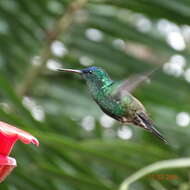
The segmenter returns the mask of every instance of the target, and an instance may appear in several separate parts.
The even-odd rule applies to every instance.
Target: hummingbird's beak
[[[82,71],[81,70],[67,69],[57,69],[57,71],[61,71],[62,73],[62,71],[66,72],[70,72],[75,73],[82,74]]]

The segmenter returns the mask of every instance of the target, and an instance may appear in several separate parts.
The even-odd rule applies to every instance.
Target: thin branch
[[[177,168],[190,167],[190,158],[182,158],[180,159],[176,159],[163,161],[157,162],[146,167],[142,169],[141,169],[132,175],[125,179],[123,183],[120,186],[119,190],[129,190],[129,186],[136,181],[144,176],[153,172],[156,171],[160,170],[165,169]]]
[[[58,21],[50,32],[48,32],[47,37],[47,41],[45,47],[42,49],[40,57],[39,62],[36,64],[31,65],[26,73],[26,74],[22,83],[18,86],[17,91],[18,95],[22,96],[26,95],[31,88],[35,81],[41,73],[43,70],[47,61],[51,56],[51,46],[54,41],[64,32],[69,28],[72,23],[76,12],[82,8],[87,2],[89,0],[74,0],[76,1],[72,1],[69,5],[68,8],[65,13]]]

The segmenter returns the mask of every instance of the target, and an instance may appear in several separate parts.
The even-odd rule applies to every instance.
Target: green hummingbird
[[[155,135],[160,139],[166,143],[167,141],[160,133],[156,128],[153,122],[149,117],[145,108],[141,102],[133,96],[130,92],[135,88],[143,81],[148,77],[141,75],[132,77],[120,84],[112,80],[106,72],[101,68],[92,66],[94,67],[89,67],[81,70],[67,69],[58,69],[58,71],[62,71],[75,73],[80,74],[87,84],[89,90],[94,100],[99,106],[103,112],[122,123],[131,124],[141,127]]]

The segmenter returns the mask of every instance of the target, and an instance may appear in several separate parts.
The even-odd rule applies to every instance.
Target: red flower
[[[1,182],[9,175],[16,165],[16,161],[15,159],[8,156],[17,140],[21,140],[23,143],[27,144],[32,143],[38,146],[39,144],[38,140],[34,137],[28,133],[22,130],[8,124],[0,121],[0,182]]]

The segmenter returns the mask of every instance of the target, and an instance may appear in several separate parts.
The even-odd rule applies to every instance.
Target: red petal
[[[38,146],[39,144],[38,140],[34,137],[28,133],[22,130],[8,124],[0,121],[0,182],[2,182],[12,171],[16,165],[16,160],[7,156],[11,151],[15,143],[18,139],[27,144],[32,143]]]
[[[15,143],[18,138],[17,135],[11,136],[5,136],[5,135],[1,133],[1,130],[0,132],[0,153],[1,155],[5,155],[5,156],[9,155]]]
[[[1,155],[0,156],[0,183],[9,175],[16,166],[16,160],[13,158],[7,156]]]
[[[0,121],[0,154],[5,155],[9,155],[10,151],[11,153],[12,148],[17,140],[21,140],[23,142],[27,144],[32,143],[38,146],[39,144],[38,140],[34,137],[28,133],[22,130],[8,124]]]
[[[23,143],[27,144],[32,143],[38,146],[39,146],[39,143],[37,139],[27,132],[24,131],[8,124],[0,121],[0,132],[7,136],[13,136],[17,135],[17,139],[21,140]]]

